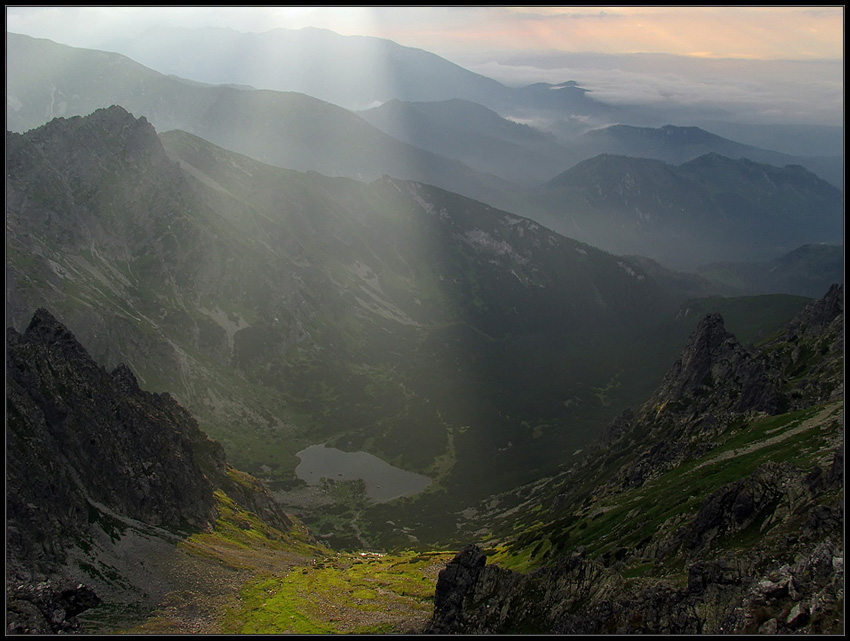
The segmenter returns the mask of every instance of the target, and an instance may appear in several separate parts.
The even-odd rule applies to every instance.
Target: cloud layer
[[[277,28],[297,29],[312,26],[334,30],[344,35],[366,35],[390,38],[404,45],[424,48],[447,57],[485,51],[496,52],[536,50],[555,50],[563,52],[650,53],[758,59],[843,59],[844,46],[843,7],[476,7],[238,7],[11,7],[7,8],[7,30],[45,38],[76,46],[90,46],[116,35],[136,35],[153,26],[193,27],[212,26],[256,32]]]
[[[116,38],[136,36],[157,25],[177,27],[215,26],[246,32],[259,32],[277,28],[298,29],[310,26],[330,29],[345,35],[367,35],[389,38],[403,45],[425,49],[488,77],[513,85],[574,80],[605,102],[692,108],[728,113],[745,122],[804,122],[837,125],[843,124],[843,7],[252,7],[8,7],[6,29],[71,45],[95,48]]]

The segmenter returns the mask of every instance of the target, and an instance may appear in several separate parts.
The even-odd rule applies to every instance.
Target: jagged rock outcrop
[[[637,411],[627,409],[606,428],[585,459],[585,464],[599,468],[613,461],[625,459],[630,461],[615,473],[610,482],[612,488],[638,487],[650,478],[712,448],[714,439],[737,420],[760,413],[773,415],[810,406],[841,394],[843,390],[843,285],[832,286],[823,298],[811,302],[792,321],[785,334],[757,350],[744,347],[726,328],[721,314],[709,314],[699,322],[679,358],[670,369],[651,398]]]
[[[768,377],[764,366],[726,330],[722,316],[716,313],[707,315],[696,327],[680,358],[667,373],[656,393],[647,405],[657,404],[657,413],[663,412],[668,404],[676,404],[692,416],[699,417],[709,405],[713,411],[724,410],[732,412],[765,411],[771,413],[777,409],[777,392]],[[644,411],[650,411],[648,406]]]
[[[478,546],[469,543],[439,574],[435,595],[435,607],[441,614],[441,619],[437,631],[450,630],[463,611],[463,600],[473,590],[486,563],[486,558]]]
[[[524,574],[485,564],[486,556],[477,546],[467,545],[439,576],[430,633],[494,634],[517,633],[590,634],[658,634],[835,632],[843,620],[843,548],[829,537],[843,530],[842,505],[818,505],[815,500],[820,493],[842,487],[833,476],[829,482],[814,473],[804,474],[788,465],[771,464],[759,469],[750,477],[724,487],[707,498],[697,517],[660,546],[666,556],[683,547],[693,559],[687,569],[687,587],[662,579],[627,581],[600,560],[588,559],[581,548],[543,568]],[[779,542],[800,550],[793,565],[783,561],[769,562],[763,571],[766,551],[748,550],[735,557],[704,555],[715,538],[739,532],[754,523],[772,524],[779,519],[799,519],[804,523],[796,540]]]
[[[844,285],[833,284],[823,298],[812,301],[795,317],[784,337],[773,346],[772,351],[765,356],[773,368],[783,372],[785,378],[790,381],[783,393],[783,403],[786,409],[798,409],[829,398],[841,397],[843,393],[844,345],[844,317],[843,313]]]
[[[812,301],[792,322],[786,334],[788,340],[792,340],[795,335],[803,338],[815,336],[819,337],[835,331],[837,323],[843,323],[843,304],[844,290],[842,284],[833,284],[822,298]]]
[[[485,565],[486,557],[478,546],[470,544],[465,547],[439,574],[435,602],[435,612],[428,631],[436,634],[459,633],[487,634],[513,632],[539,632],[552,626],[562,613],[594,599],[602,599],[622,582],[601,564],[585,558],[583,550],[579,550],[550,568],[545,568],[526,575],[501,568],[495,565]]]
[[[97,605],[102,601],[91,588],[82,584],[59,584],[48,580],[36,584],[14,583],[6,585],[7,634],[30,634],[77,633],[82,630],[76,616]]]
[[[828,473],[818,465],[809,471],[799,469],[787,462],[778,463],[769,461],[758,467],[751,475],[723,486],[705,498],[696,518],[666,541],[655,545],[657,558],[662,558],[682,549],[691,557],[696,557],[702,552],[709,549],[716,539],[738,533],[756,525],[762,531],[780,521],[795,519],[799,522],[795,538],[809,543],[818,541],[819,536],[839,529],[843,521],[843,507],[839,504],[819,503],[819,497],[844,485],[835,471],[837,466],[843,465],[843,446],[834,454]]]
[[[552,513],[572,512],[539,531],[547,533],[530,555],[546,543],[558,550],[543,567],[524,574],[481,564],[486,555],[468,545],[440,576],[431,633],[691,634],[708,633],[833,633],[843,629],[843,442],[838,401],[843,390],[843,286],[836,286],[801,312],[784,335],[759,350],[745,350],[725,328],[718,314],[702,319],[682,354],[651,399],[637,411],[626,411],[608,426],[583,465],[566,476],[565,490],[554,501]],[[647,483],[699,456],[717,475],[722,461],[746,454],[747,446],[710,456],[716,438],[755,417],[809,407],[818,408],[784,426],[788,437],[818,428],[832,436],[819,441],[816,462],[807,469],[786,460],[766,460],[733,481],[714,487],[691,512],[670,513],[651,535],[616,548],[599,543],[607,552],[594,559],[566,545],[576,530],[564,535],[558,530],[581,520],[579,531],[605,512],[592,506],[603,497],[611,497],[608,510],[637,501],[632,491],[651,492]],[[609,522],[600,532],[602,539],[640,527],[640,514],[623,509],[625,522]],[[674,477],[691,492],[702,484],[684,484],[683,477],[699,480],[701,464]],[[617,571],[628,564],[632,569],[651,564],[658,572],[640,571],[631,579]],[[755,450],[781,441],[770,429],[762,441],[749,442]],[[687,584],[672,577],[671,567],[683,566]],[[534,545],[533,536],[524,534],[519,549]]]
[[[261,482],[228,468],[222,447],[202,433],[196,420],[169,395],[141,391],[132,370],[121,364],[111,372],[97,365],[70,331],[45,309],[38,310],[23,335],[11,328],[7,330],[6,516],[7,520],[7,625],[11,631],[75,631],[74,615],[97,601],[89,585],[80,585],[77,578],[95,570],[97,555],[106,550],[107,583],[135,589],[132,576],[121,576],[113,563],[127,555],[126,550],[109,557],[111,545],[120,546],[128,529],[142,533],[142,539],[159,538],[171,547],[187,532],[208,530],[218,517],[215,491],[222,487],[239,505],[256,513],[269,524],[284,531],[293,523]]]
[[[44,568],[63,561],[61,549],[37,549],[37,540],[49,545],[85,528],[100,504],[122,515],[154,526],[204,528],[215,518],[213,490],[216,479],[226,474],[223,449],[204,435],[192,417],[168,395],[142,392],[128,367],[120,366],[110,373],[93,362],[72,334],[45,309],[38,310],[23,336],[11,328],[7,333],[7,516],[10,522],[10,551]]]

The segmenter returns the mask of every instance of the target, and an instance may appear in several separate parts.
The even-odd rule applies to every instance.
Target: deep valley
[[[615,125],[646,112],[636,106],[603,104],[575,82],[510,88],[419,51],[381,41],[343,41],[325,32],[225,38],[227,57],[249,56],[245,43],[282,55],[304,46],[322,58],[344,50],[350,83],[324,84],[280,71],[240,77],[199,32],[187,66],[203,51],[225,80],[171,76],[121,55],[7,33],[6,232],[6,633],[253,634],[758,634],[843,632],[844,420],[843,156],[777,153],[684,125]],[[353,82],[367,52],[394,71],[395,84]],[[180,42],[163,32],[161,59]],[[551,127],[534,129],[520,119],[549,118]],[[576,122],[610,123],[566,134]]]

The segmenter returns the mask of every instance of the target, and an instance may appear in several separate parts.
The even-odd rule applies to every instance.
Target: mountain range
[[[18,133],[45,123],[53,116],[83,115],[116,104],[150,121],[159,131],[183,130],[226,148],[279,167],[369,181],[385,176],[426,183],[532,218],[567,235],[614,253],[645,254],[678,269],[694,269],[698,264],[720,260],[762,261],[776,258],[806,242],[842,244],[843,214],[840,191],[825,184],[818,187],[833,204],[821,212],[826,221],[798,243],[793,233],[750,253],[747,241],[736,248],[735,256],[710,254],[726,250],[725,242],[706,242],[699,226],[683,221],[684,234],[655,234],[648,244],[641,218],[647,213],[621,201],[611,213],[576,209],[565,224],[563,200],[546,193],[545,185],[586,159],[626,152],[635,164],[652,158],[675,164],[709,152],[736,158],[805,166],[809,160],[747,147],[694,128],[668,127],[657,130],[620,126],[586,134],[566,144],[552,136],[512,122],[495,111],[466,100],[411,104],[395,102],[359,114],[301,93],[206,85],[155,72],[121,55],[63,46],[9,33],[7,128]],[[732,202],[741,198],[737,191],[751,189],[746,171],[739,177],[732,174],[713,177],[721,182],[710,187],[715,191],[730,190]],[[823,157],[807,165],[832,182],[844,175],[841,157],[825,169]],[[775,189],[795,191],[800,182],[783,180]],[[618,185],[607,186],[611,203],[616,201]],[[745,230],[741,240],[753,241],[753,231]],[[808,195],[789,193],[789,203]],[[652,190],[654,186],[637,184],[635,188]],[[788,229],[785,220],[775,230]],[[538,109],[550,109],[543,100]]]
[[[150,124],[114,106],[83,118],[59,119],[23,135],[7,134],[7,323],[20,328],[39,306],[55,309],[98,359],[113,367],[124,359],[153,389],[170,390],[206,423],[212,435],[233,449],[234,462],[253,473],[268,465],[289,474],[300,445],[337,437],[350,450],[364,445],[409,468],[457,477],[451,485],[485,491],[488,471],[500,463],[496,451],[509,441],[526,443],[528,457],[544,456],[552,441],[579,444],[600,416],[647,389],[650,362],[658,375],[675,344],[659,333],[679,305],[692,296],[719,291],[707,282],[645,262],[616,257],[558,235],[532,221],[430,186],[386,178],[370,184],[269,167],[180,131],[158,136]],[[472,469],[463,460],[478,459],[481,448],[492,456]],[[526,430],[547,434],[546,438],[523,439]],[[569,417],[570,431],[556,428]],[[516,474],[535,474],[521,465]],[[600,401],[597,390],[611,388]]]
[[[794,250],[802,242],[841,245],[843,236],[843,199],[840,192],[799,166],[774,167],[743,159],[733,159],[714,153],[709,153],[677,166],[660,161],[617,155],[603,154],[578,164],[537,189],[536,194],[548,216],[548,227],[620,253],[635,253],[660,259],[665,263],[693,269],[709,262],[722,261],[764,262]]]
[[[459,633],[836,633],[843,628],[843,288],[837,285],[798,314],[783,332],[757,349],[746,348],[726,330],[720,314],[705,315],[653,395],[636,411],[623,411],[572,469],[488,499],[476,511],[478,531],[454,558],[440,563],[441,553],[397,553],[357,559],[318,545],[298,522],[282,511],[263,484],[227,465],[221,449],[170,395],[144,392],[126,364],[109,371],[97,365],[72,334],[45,309],[37,310],[23,335],[7,330],[7,630],[13,633],[64,633],[88,630],[173,633],[192,621],[196,632],[370,632],[399,630],[362,614],[383,598],[387,614],[400,613],[404,632]],[[429,621],[405,609],[419,604],[415,583],[433,585],[423,572],[440,567]],[[204,604],[232,586],[226,611]],[[402,604],[373,591],[380,586],[384,595],[401,588]],[[311,604],[295,610],[307,587]],[[354,629],[345,622],[360,619],[373,623]]]
[[[843,627],[843,158],[792,156],[722,138],[698,127],[586,126],[625,121],[636,111],[604,104],[574,81],[510,88],[420,50],[314,30],[259,33],[166,30],[146,35],[162,55],[145,61],[7,33],[6,232],[7,420],[7,627],[13,632],[328,633],[832,633]],[[382,503],[332,465],[315,482],[299,473],[308,451],[323,446],[425,478],[427,489]],[[273,64],[306,57],[328,73],[303,74],[306,64]]]
[[[584,115],[607,117],[618,110],[592,98],[587,91],[571,82],[556,85],[541,83],[519,88],[510,87],[464,68],[425,50],[403,46],[386,39],[357,36],[344,36],[325,29],[276,29],[260,33],[241,33],[227,29],[154,28],[136,38],[106,42],[99,48],[120,53],[162,73],[218,85],[229,84],[267,90],[303,93],[347,109],[360,110],[374,107],[393,99],[409,102],[435,102],[458,99],[471,101],[502,113],[537,113],[542,109],[562,117],[564,108],[577,109]],[[292,64],[278,64],[283,59]]]
[[[818,144],[813,127],[800,136],[794,127],[735,127],[735,123],[706,121],[701,128],[717,129],[718,136],[693,126],[665,127],[655,124],[668,109],[668,122],[694,121],[695,113],[678,114],[668,106],[657,105],[654,110],[638,105],[605,103],[574,81],[508,86],[472,72],[431,53],[378,38],[344,36],[322,29],[277,29],[261,33],[241,33],[224,29],[188,29],[160,27],[134,38],[104,42],[99,48],[120,53],[158,72],[213,84],[229,84],[271,90],[303,93],[352,110],[374,109],[394,100],[412,104],[419,111],[429,103],[473,102],[513,121],[533,123],[557,135],[573,156],[582,148],[580,160],[602,153],[648,156],[679,164],[709,151],[775,165],[800,164],[843,189],[843,157],[840,147],[828,142]],[[751,138],[758,129],[772,133],[759,148],[723,139],[719,136]],[[587,137],[591,130],[602,130],[607,141]],[[413,114],[413,136],[422,131],[416,121],[420,114]],[[625,61],[612,56],[611,65],[627,65]],[[277,60],[297,61],[298,65],[278,65]],[[315,70],[311,74],[297,71],[307,65]],[[370,118],[379,129],[392,133]],[[658,139],[647,145],[646,136]],[[782,153],[769,150],[779,146]],[[448,107],[438,107],[444,115]],[[673,136],[669,129],[681,130]]]

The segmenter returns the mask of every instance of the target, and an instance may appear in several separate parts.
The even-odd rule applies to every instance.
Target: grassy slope
[[[693,519],[701,507],[704,498],[719,488],[749,475],[766,461],[789,462],[803,470],[830,463],[832,453],[843,438],[843,400],[781,415],[758,418],[750,422],[743,422],[725,434],[718,446],[703,456],[690,461],[635,489],[606,496],[594,496],[569,516],[538,524],[516,523],[516,536],[511,543],[499,547],[492,553],[491,562],[520,571],[527,571],[543,565],[553,550],[586,546],[590,557],[604,556],[624,547],[640,548],[648,539]],[[658,566],[650,559],[633,558],[622,571],[624,576],[669,576],[671,571],[683,581],[687,578],[686,568],[680,565],[681,558]],[[738,548],[746,549],[752,543],[743,532],[718,543],[718,551],[734,552]],[[793,531],[795,523],[781,523],[762,532],[748,533],[763,539],[779,540],[781,532]]]
[[[267,527],[252,514],[239,510],[225,495],[219,494],[221,516],[213,532],[193,536],[182,545],[191,554],[241,571],[228,597],[220,601],[205,631],[230,634],[404,633],[422,629],[431,616],[437,574],[454,555],[454,551],[338,552],[311,543],[302,527],[284,534]],[[766,461],[787,461],[804,470],[829,464],[831,453],[843,438],[843,401],[835,401],[800,411],[743,422],[725,434],[715,449],[627,492],[592,497],[572,513],[552,520],[545,508],[532,510],[514,524],[514,535],[487,551],[488,561],[523,573],[541,566],[558,553],[585,546],[591,558],[611,557],[623,547],[639,549],[650,539],[672,531],[696,517],[704,498],[720,487],[747,476]],[[751,549],[757,542],[772,557],[780,558],[789,551],[778,548],[785,535],[800,526],[793,518],[776,523],[758,522],[744,531],[714,541],[712,556],[731,555]],[[635,555],[628,557],[618,571],[624,579],[637,583],[662,579],[686,586],[688,562],[678,555],[661,562]],[[126,632],[161,633],[185,631],[190,615],[187,595],[173,595],[146,623]]]
[[[286,533],[269,526],[255,515],[240,508],[223,492],[217,491],[219,517],[212,531],[194,534],[178,545],[192,560],[193,574],[201,575],[201,583],[171,592],[145,620],[132,628],[115,630],[107,626],[103,631],[142,634],[210,633],[214,634],[321,633],[401,633],[422,629],[431,616],[437,574],[455,553],[438,551],[424,552],[400,551],[393,554],[336,552],[313,541],[303,524],[298,523]],[[93,613],[86,618],[94,623],[103,613]]]

